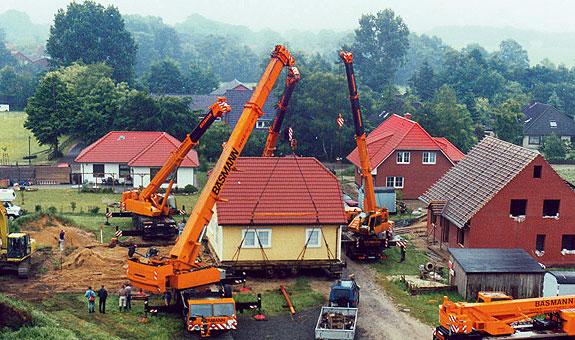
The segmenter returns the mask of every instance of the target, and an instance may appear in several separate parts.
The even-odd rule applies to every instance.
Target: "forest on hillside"
[[[246,83],[257,82],[275,44],[284,43],[296,58],[302,78],[291,101],[285,126],[292,126],[298,141],[296,153],[331,161],[346,156],[354,147],[352,122],[343,67],[337,53],[343,49],[353,51],[362,109],[369,132],[392,113],[401,114],[408,112],[432,135],[446,137],[465,153],[484,135],[485,130],[493,130],[499,138],[516,143],[522,140],[524,115],[520,111],[532,100],[553,105],[570,116],[575,114],[575,69],[561,64],[557,66],[547,59],[533,65],[526,49],[516,40],[502,37],[495,49],[490,52],[480,44],[472,43],[456,49],[437,37],[410,31],[409,24],[391,9],[362,14],[355,30],[338,32],[327,30],[317,32],[289,31],[281,34],[271,30],[253,31],[246,27],[221,23],[193,14],[184,22],[171,26],[158,17],[123,15],[113,6],[106,7],[90,0],[82,4],[72,3],[58,12],[49,28],[31,23],[26,14],[9,11],[0,16],[0,101],[9,101],[29,114],[27,126],[40,142],[57,150],[62,136],[70,136],[91,142],[114,129],[166,131],[181,139],[197,121],[197,115],[189,111],[189,99],[160,94],[208,94],[223,82],[237,79]],[[21,51],[32,59],[47,56],[51,61],[49,69],[18,61],[10,51]],[[259,154],[265,140],[265,133],[255,131],[247,148],[247,154]],[[211,138],[225,140],[230,130],[225,126],[213,127]],[[346,122],[340,130],[335,122],[340,113]],[[278,152],[291,153],[285,142]],[[83,25],[75,27],[79,17]],[[83,34],[75,38],[71,32]],[[207,149],[205,157],[212,157]]]

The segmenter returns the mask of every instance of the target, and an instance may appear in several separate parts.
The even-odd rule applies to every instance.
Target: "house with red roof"
[[[131,185],[145,187],[170,157],[171,153],[176,150],[180,143],[176,138],[164,132],[120,131],[112,131],[107,134],[81,151],[75,161],[81,164],[81,174],[83,183],[98,183],[114,181]],[[200,166],[196,150],[191,150],[184,159],[174,178],[174,186],[182,188],[189,184],[196,185],[196,168]]]
[[[575,219],[575,193],[571,185],[561,178],[538,152],[503,141],[493,137],[486,137],[469,152],[467,156],[451,169],[436,183],[419,198],[428,206],[427,232],[443,246],[451,248],[497,248],[506,249],[521,248],[538,261],[547,265],[575,265],[575,229],[572,224]]]
[[[315,158],[305,157],[270,158],[254,157],[242,157],[237,160],[236,169],[230,175],[215,206],[213,215],[206,232],[210,249],[221,265],[243,270],[262,269],[268,272],[283,273],[292,272],[302,268],[326,268],[333,274],[341,270],[341,227],[347,222],[343,205],[341,187],[337,178]]]
[[[375,187],[393,187],[402,192],[405,199],[416,199],[454,165],[466,156],[445,138],[432,137],[416,122],[411,119],[411,115],[407,114],[403,117],[394,114],[372,131],[367,138],[367,145]],[[360,163],[357,147],[347,157],[357,168],[355,179],[357,184],[361,186]]]

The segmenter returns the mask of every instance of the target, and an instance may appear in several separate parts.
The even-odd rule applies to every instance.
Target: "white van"
[[[16,195],[14,190],[12,189],[0,189],[0,201],[3,202],[11,202],[15,200],[16,199]]]
[[[23,215],[23,211],[20,207],[15,205],[10,202],[1,202],[4,206],[6,212],[6,216],[8,220],[13,220]]]

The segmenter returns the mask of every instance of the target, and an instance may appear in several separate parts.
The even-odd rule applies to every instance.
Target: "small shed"
[[[544,277],[543,292],[544,297],[562,296],[569,295],[575,295],[575,271],[550,271],[545,273]]]
[[[376,205],[379,207],[386,207],[390,213],[396,213],[396,193],[394,187],[375,187],[374,189],[376,200]],[[358,191],[358,197],[359,207],[363,210],[363,203],[365,194],[364,193],[364,188],[365,187],[361,186]]]
[[[466,300],[475,300],[479,291],[502,291],[514,297],[515,299],[537,297],[541,296],[543,288],[543,278],[546,271],[529,254],[522,249],[475,249],[449,248],[450,257],[449,264],[449,283],[456,286],[458,291]]]

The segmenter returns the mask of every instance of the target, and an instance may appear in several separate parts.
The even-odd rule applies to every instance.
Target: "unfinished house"
[[[538,261],[547,265],[560,265],[575,264],[575,230],[572,225],[575,218],[575,193],[567,182],[561,178],[539,153],[492,137],[486,137],[473,148],[466,157],[445,174],[442,178],[421,196],[420,200],[428,205],[427,232],[444,247],[455,248],[498,248],[503,249],[518,248],[524,250]]]
[[[334,276],[339,275],[342,269],[341,254],[341,228],[346,222],[341,189],[338,179],[315,158],[299,157],[278,158],[244,157],[237,160],[236,170],[231,173],[220,195],[222,201],[217,202],[212,219],[207,228],[208,245],[217,263],[226,267],[241,270],[264,270],[269,276],[293,273],[300,269],[319,268],[325,269]]]

